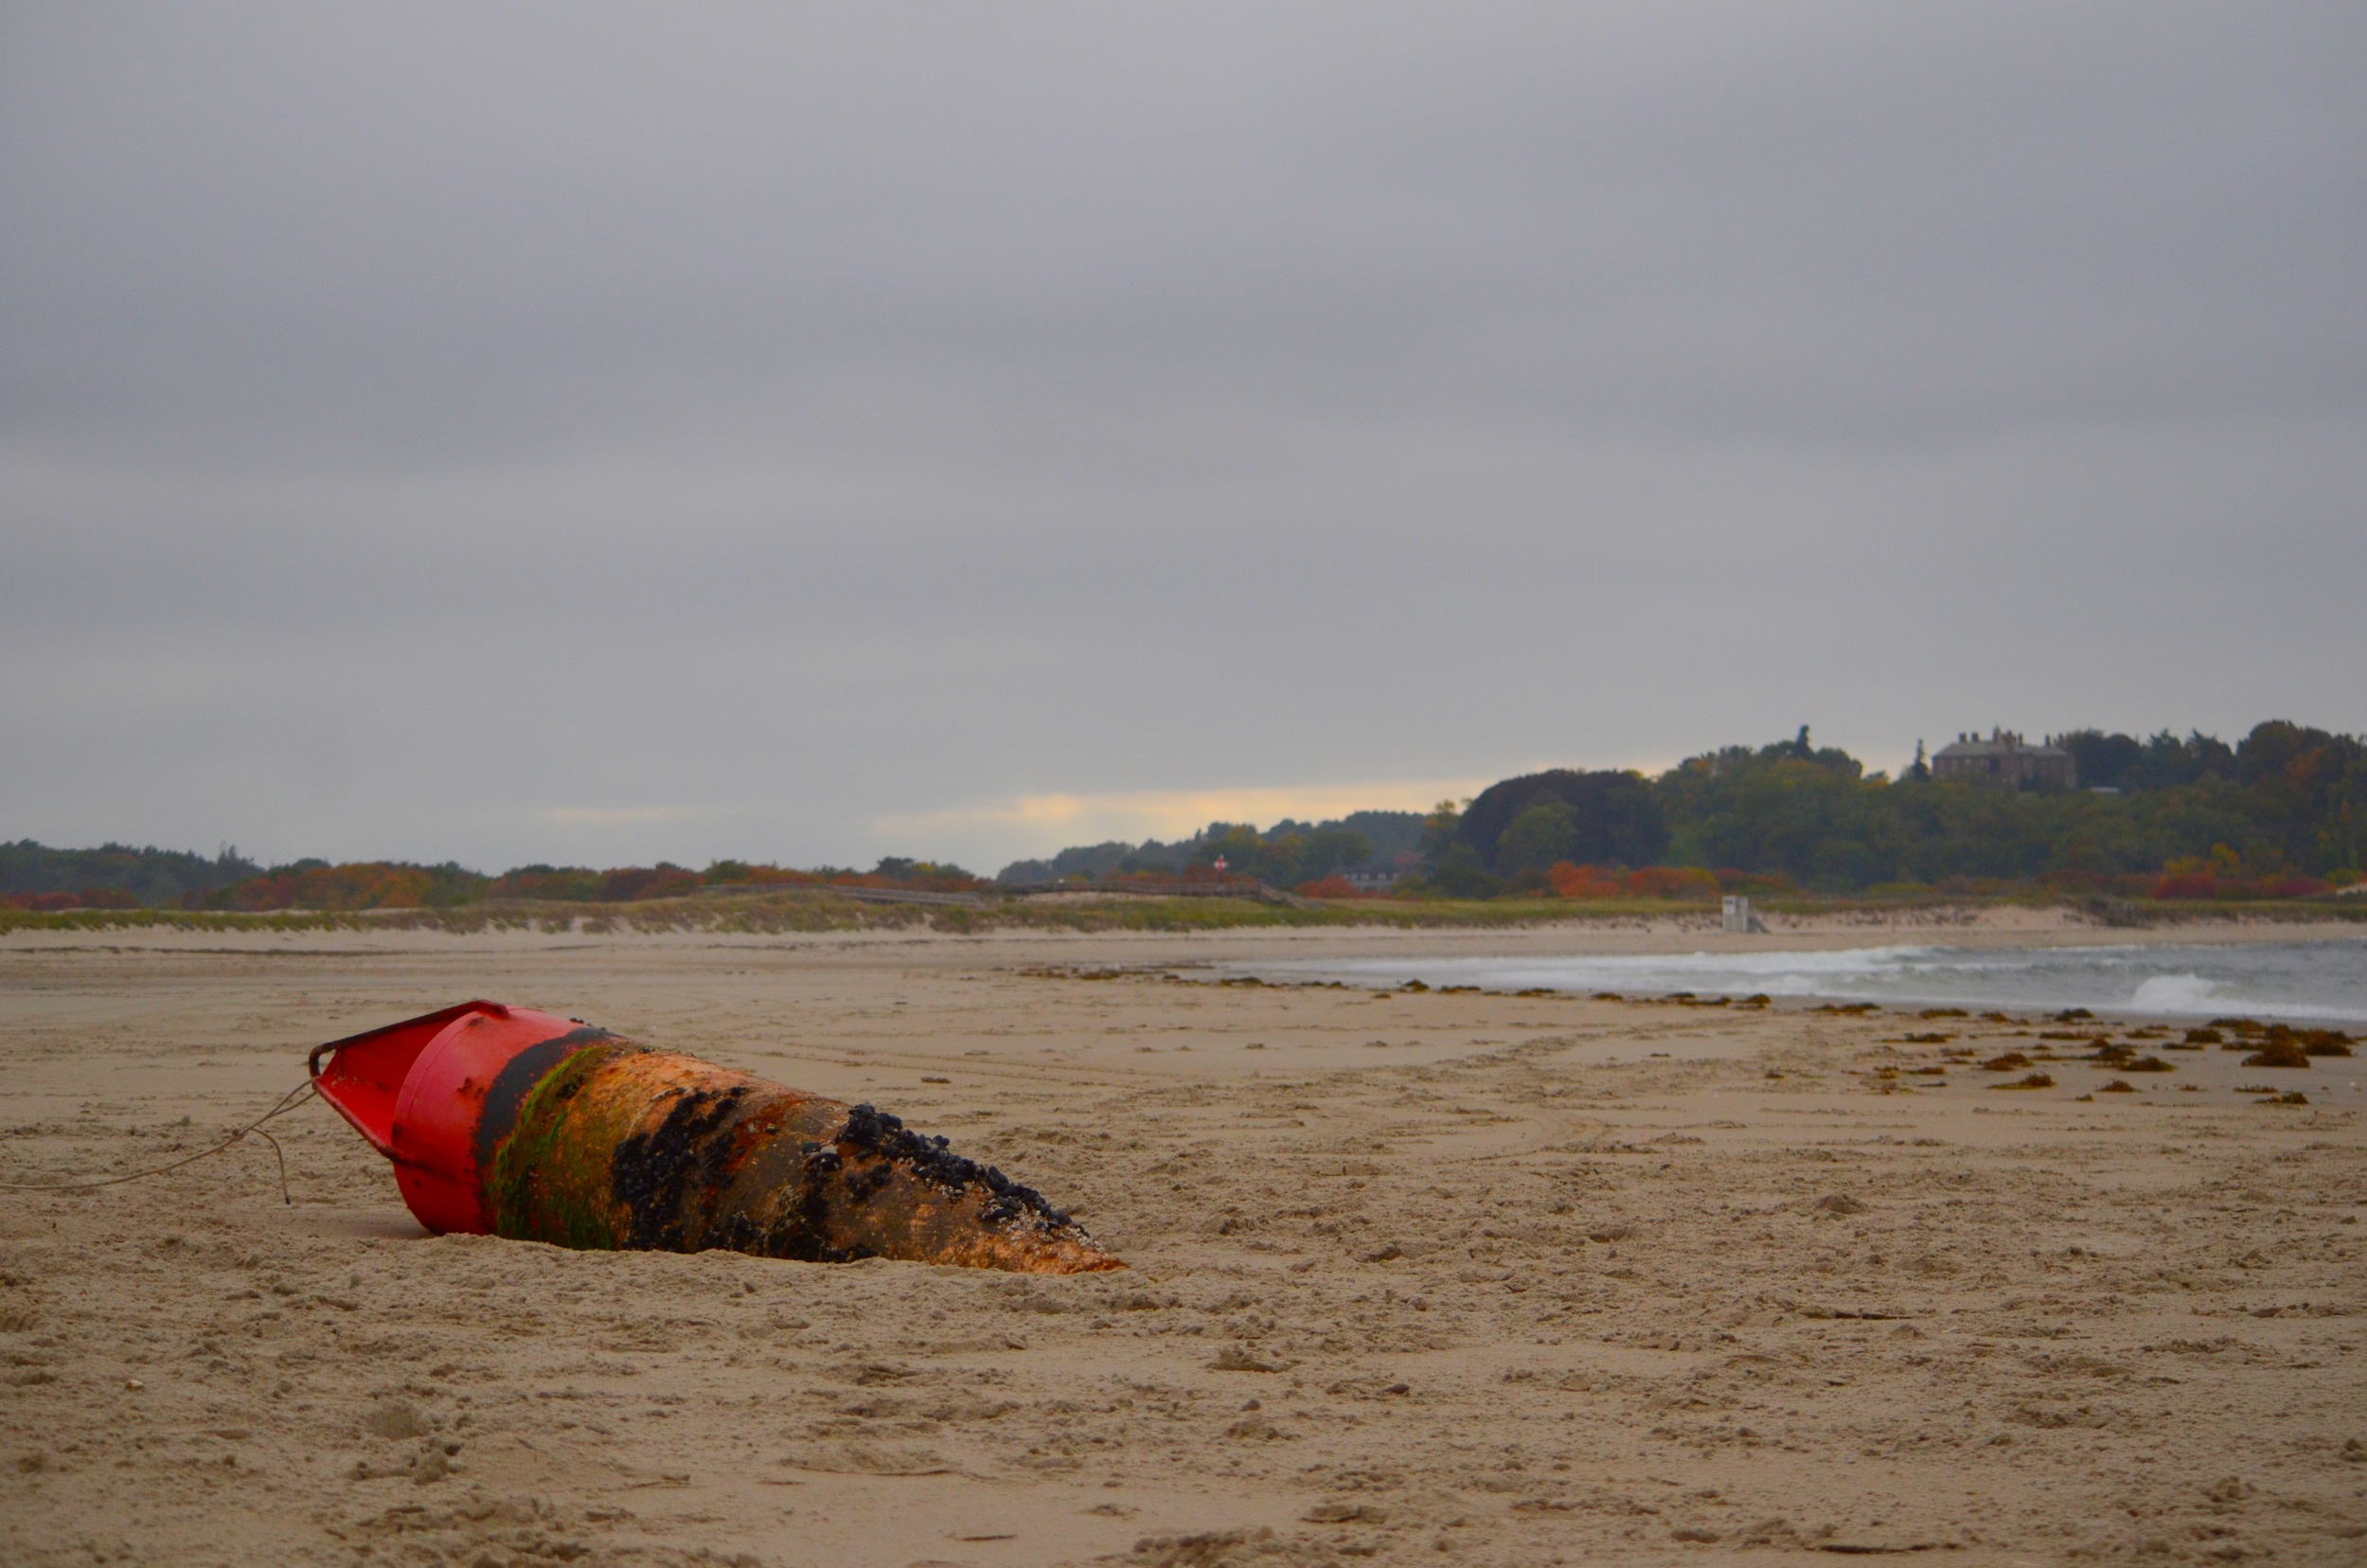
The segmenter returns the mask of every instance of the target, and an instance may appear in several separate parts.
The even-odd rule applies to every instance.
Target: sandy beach
[[[2357,1059],[2269,1072],[2222,1050],[2183,1051],[2124,1095],[2085,1060],[2041,1061],[2055,1087],[2007,1092],[1960,1053],[2073,1054],[2042,1023],[1536,997],[1219,985],[1225,967],[1274,955],[1663,950],[1698,933],[1635,931],[1222,933],[1200,936],[20,933],[0,945],[0,1182],[114,1175],[201,1148],[299,1082],[312,1043],[476,995],[532,1005],[904,1117],[1069,1204],[1130,1270],[1059,1279],[880,1262],[814,1266],[723,1255],[589,1254],[418,1230],[380,1158],[318,1103],[276,1122],[288,1171],[256,1139],[167,1177],[90,1193],[0,1195],[0,1562],[882,1565],[1721,1562],[1928,1551],[1949,1562],[2358,1562],[2367,1556],[2367,1278],[2358,1221],[2367,1199]],[[2031,920],[1966,928],[1950,941],[2100,941],[2098,931]],[[1773,938],[1801,945],[1897,939],[1839,925]]]

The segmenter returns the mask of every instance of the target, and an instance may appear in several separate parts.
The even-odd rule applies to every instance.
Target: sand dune
[[[294,1204],[283,1205],[271,1150],[251,1142],[160,1181],[77,1196],[0,1195],[0,1561],[905,1564],[1732,1561],[1931,1549],[1954,1562],[2246,1560],[2352,1564],[2367,1557],[2367,1287],[2358,1219],[2367,1199],[2355,1060],[2270,1075],[2201,1051],[2123,1096],[2084,1061],[2047,1064],[2056,1088],[2010,1093],[1908,1032],[2038,1051],[2034,1026],[1573,1000],[1222,986],[1203,965],[1280,942],[1396,953],[1581,936],[1352,933],[1306,937],[443,937],[425,933],[47,936],[0,948],[1,1181],[125,1171],[199,1147],[297,1080],[311,1042],[476,994],[547,1007],[830,1096],[875,1102],[1073,1205],[1130,1271],[1055,1279],[897,1264],[800,1265],[727,1256],[596,1255],[417,1231],[380,1160],[320,1105],[280,1120]],[[2264,1076],[2313,1103],[2257,1105]]]

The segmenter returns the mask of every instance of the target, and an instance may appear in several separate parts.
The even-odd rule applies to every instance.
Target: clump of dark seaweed
[[[2302,1044],[2306,1054],[2312,1057],[2335,1057],[2347,1058],[2353,1055],[2350,1045],[2350,1036],[2339,1029],[2317,1028],[2299,1031],[2293,1037]]]
[[[1054,1206],[1036,1190],[1014,1182],[994,1167],[984,1166],[952,1151],[945,1136],[925,1136],[907,1129],[899,1117],[867,1104],[853,1105],[836,1141],[858,1150],[875,1152],[912,1170],[917,1176],[952,1193],[983,1186],[991,1196],[981,1211],[981,1218],[990,1223],[1005,1223],[1029,1213],[1048,1227],[1070,1227],[1074,1222],[1069,1215]]]
[[[738,1084],[726,1091],[694,1090],[681,1095],[657,1130],[632,1134],[618,1145],[611,1161],[611,1195],[630,1213],[630,1244],[648,1250],[685,1250],[690,1235],[681,1199],[685,1190],[712,1196],[723,1181],[730,1152],[729,1129],[748,1088]]]

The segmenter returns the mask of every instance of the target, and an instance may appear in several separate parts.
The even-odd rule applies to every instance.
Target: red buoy
[[[539,1011],[478,1000],[322,1045],[311,1053],[311,1063],[317,1091],[394,1164],[399,1187],[414,1216],[432,1231],[486,1234],[494,1228],[484,1199],[485,1133],[506,1134],[505,1109],[512,1118],[526,1084],[515,1087],[506,1105],[487,1103],[507,1072],[513,1085],[526,1068],[553,1066],[579,1045],[608,1038],[606,1032]]]
[[[581,1022],[480,999],[318,1046],[310,1062],[316,1090],[392,1164],[408,1208],[431,1231],[498,1235],[578,1247],[736,1251],[821,1262],[877,1256],[1052,1274],[1124,1267],[1040,1194],[919,1134],[869,1105],[847,1106],[671,1053],[652,1050]]]

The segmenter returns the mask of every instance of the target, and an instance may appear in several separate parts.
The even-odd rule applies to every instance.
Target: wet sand
[[[418,1231],[380,1158],[317,1103],[279,1121],[293,1206],[259,1142],[151,1182],[70,1197],[0,1192],[0,1562],[906,1564],[1744,1561],[1929,1550],[1960,1563],[2367,1559],[2363,1060],[2248,1070],[2234,1052],[2181,1052],[2127,1095],[2085,1061],[2044,1062],[2056,1088],[2010,1092],[1949,1051],[2073,1051],[2036,1023],[1218,985],[1212,965],[1259,953],[1628,951],[1698,934],[1237,932],[1200,937],[21,934],[0,942],[0,1181],[113,1174],[200,1148],[298,1081],[311,1043],[476,994],[538,1006],[821,1093],[879,1104],[1071,1205],[1131,1270],[1059,1280],[876,1262],[811,1266],[726,1256],[594,1255]],[[1949,940],[2099,940],[2038,924],[1954,933]],[[1780,933],[1784,943],[1900,940],[1896,930]],[[2260,1105],[2252,1085],[2305,1092],[2309,1105]]]

